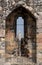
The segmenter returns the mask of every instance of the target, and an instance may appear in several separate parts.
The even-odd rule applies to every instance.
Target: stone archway
[[[29,43],[31,43],[32,46],[32,50],[31,51],[32,51],[32,60],[33,60],[33,62],[36,62],[36,19],[35,19],[35,16],[27,9],[21,5],[15,7],[15,9],[8,15],[8,17],[6,18],[6,41],[7,41],[7,44],[6,44],[6,53],[10,54],[10,55],[16,53],[14,52],[14,49],[18,48],[18,44],[17,44],[17,38],[16,38],[16,21],[18,17],[22,17],[24,19],[24,39],[21,39],[21,50],[25,50],[24,52],[23,51],[21,51],[21,54],[22,56],[27,56],[28,57],[29,53],[28,50],[30,49],[30,47],[28,47]],[[23,45],[23,48],[22,48]],[[14,44],[15,43],[15,44]],[[28,48],[29,48],[29,49]]]

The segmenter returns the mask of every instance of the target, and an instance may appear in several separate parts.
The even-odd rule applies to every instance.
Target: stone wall
[[[4,62],[5,56],[5,20],[8,15],[13,9],[16,3],[16,1],[19,1],[17,0],[8,0],[10,1],[6,0],[0,0],[0,64],[2,65],[5,61]],[[37,19],[38,17],[37,22],[37,60],[39,63],[38,64],[42,62],[42,0],[32,0],[31,2],[30,0],[30,5],[29,6],[33,7],[35,12],[37,13]],[[10,65],[10,63],[6,63],[3,65],[8,65],[6,64]],[[27,3],[27,6],[28,4],[27,0],[24,1]],[[22,1],[21,0],[21,2],[22,2]],[[35,13],[35,15],[36,15],[36,14]],[[3,60],[3,61],[2,62],[2,60]]]
[[[39,17],[37,21],[37,60],[39,63],[40,61],[42,65],[42,12],[40,12],[39,15]]]

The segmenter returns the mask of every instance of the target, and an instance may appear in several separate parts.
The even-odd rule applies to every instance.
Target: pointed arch
[[[33,62],[37,63],[36,62],[36,18],[35,17],[29,8],[29,7],[26,6],[25,8],[24,6],[19,4],[20,5],[16,5],[12,12],[6,17],[6,31],[10,30],[11,31],[12,30],[14,32],[12,32],[15,36],[16,39],[16,25],[17,23],[16,22],[18,18],[18,17],[22,17],[24,20],[24,39],[22,41],[23,44],[20,45],[22,46],[24,44],[24,47],[30,43],[28,42],[30,39],[32,46],[32,58]],[[28,58],[28,53],[26,52],[28,49],[28,47],[25,52],[23,52],[25,57],[26,55]],[[24,49],[23,47],[22,50]],[[28,31],[29,31],[29,32],[28,33]],[[7,36],[7,33],[6,34]],[[23,42],[24,42],[25,43],[23,43]],[[35,50],[35,51],[34,52],[34,50]],[[21,50],[21,52],[22,52],[22,51]],[[23,55],[23,54],[22,53],[22,55]]]

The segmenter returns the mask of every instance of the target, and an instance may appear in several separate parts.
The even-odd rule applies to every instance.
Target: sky
[[[21,38],[24,38],[24,21],[22,17],[18,17],[17,22],[17,26],[16,33],[18,37],[19,33],[21,34]]]

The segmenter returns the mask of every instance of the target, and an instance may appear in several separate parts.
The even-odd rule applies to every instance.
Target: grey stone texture
[[[41,61],[42,63],[42,43],[41,45],[42,41],[42,0],[0,0],[0,65],[15,65],[14,60],[14,59],[8,60],[10,61],[8,62],[6,62],[5,59],[5,24],[6,22],[5,21],[6,17],[10,14],[8,13],[12,13],[11,12],[15,7],[18,3],[19,4],[23,5],[23,6],[31,11],[37,19],[37,64],[36,65],[38,65],[41,63],[41,65],[42,65]],[[28,63],[26,58],[25,60],[22,60],[25,62],[29,64],[25,64],[24,63],[22,64],[15,64],[18,65],[35,65],[34,63],[31,63],[31,61]],[[24,58],[19,58],[22,59]],[[12,64],[11,61],[11,60],[12,60]],[[19,61],[20,63],[20,60],[18,60]],[[29,3],[30,3],[30,4],[29,5]],[[18,59],[14,58],[17,59],[15,61]],[[28,61],[29,61],[29,60],[28,59]],[[23,61],[21,61],[21,62],[22,62]]]

